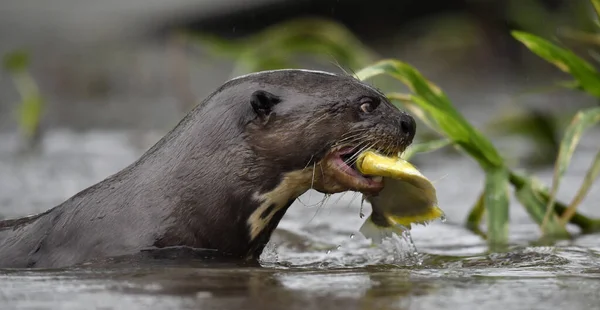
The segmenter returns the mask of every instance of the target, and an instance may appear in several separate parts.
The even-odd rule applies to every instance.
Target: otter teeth
[[[383,177],[381,176],[375,176],[371,178],[373,181],[377,182],[381,182],[383,181]]]

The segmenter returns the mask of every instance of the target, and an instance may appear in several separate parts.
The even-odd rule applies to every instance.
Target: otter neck
[[[281,181],[276,187],[269,191],[264,193],[255,193],[254,199],[261,204],[251,213],[246,222],[248,231],[249,241],[249,248],[246,256],[249,258],[258,258],[269,240],[273,232],[285,214],[287,210],[297,198],[311,188],[311,183],[313,179],[313,169],[306,169],[289,172],[283,174]]]
[[[168,215],[164,234],[156,240],[155,246],[162,247],[185,245],[196,248],[207,248],[214,249],[225,254],[248,259],[257,259],[268,242],[273,232],[295,199],[312,187],[313,168],[280,173],[274,178],[279,180],[266,188],[261,189],[256,185],[266,181],[252,176],[272,175],[276,172],[252,171],[245,176],[237,174],[233,171],[220,175],[213,180],[207,178],[199,179],[194,177],[202,172],[193,171],[195,165],[185,165],[184,168],[193,167],[188,169],[175,169],[174,177],[180,177],[179,182],[165,182],[169,184],[180,184],[176,187],[163,188],[163,193],[174,199],[169,203],[172,214]],[[228,199],[213,194],[212,188],[221,184],[227,187],[216,192],[232,192]],[[241,162],[234,166],[244,166]],[[213,165],[204,163],[208,168]],[[235,183],[235,187],[228,186]]]

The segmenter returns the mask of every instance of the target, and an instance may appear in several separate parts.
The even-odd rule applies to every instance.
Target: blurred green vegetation
[[[360,42],[348,29],[337,23],[329,20],[318,18],[304,18],[287,21],[270,27],[252,36],[235,41],[222,39],[214,36],[182,31],[181,34],[195,41],[203,42],[203,46],[210,48],[211,55],[235,59],[236,64],[233,75],[239,75],[256,71],[291,67],[296,65],[303,57],[310,56],[312,60],[321,61],[330,61],[334,60],[344,67],[355,68],[362,67],[374,59],[374,52]]]
[[[420,152],[440,150],[450,146],[475,160],[486,176],[480,195],[466,221],[466,227],[487,239],[491,249],[501,249],[508,243],[509,207],[511,191],[530,216],[540,227],[543,234],[543,242],[572,237],[566,228],[566,223],[577,225],[584,234],[600,230],[600,220],[589,219],[575,210],[585,196],[600,170],[600,153],[590,168],[577,195],[569,205],[556,201],[556,190],[578,141],[585,130],[599,121],[599,107],[594,107],[578,111],[563,135],[558,134],[562,129],[544,113],[534,113],[509,120],[507,127],[508,132],[528,135],[549,151],[549,157],[559,156],[554,162],[556,171],[552,187],[548,189],[535,177],[517,172],[511,167],[489,139],[458,112],[444,92],[412,66],[397,59],[385,59],[373,62],[376,55],[340,25],[330,21],[319,19],[299,19],[270,27],[264,31],[241,40],[231,41],[195,34],[188,35],[206,46],[210,46],[215,56],[229,57],[237,62],[235,75],[249,72],[297,66],[297,55],[310,55],[319,60],[334,58],[339,62],[340,68],[361,68],[356,72],[349,73],[364,81],[386,75],[408,87],[408,92],[391,92],[386,94],[398,107],[409,111],[429,127],[431,140],[411,147],[404,156],[408,158]],[[600,77],[595,69],[584,60],[569,51],[531,34],[514,31],[513,36],[536,54],[573,76],[574,81],[558,85],[581,90],[593,96],[600,96]],[[479,226],[486,213],[487,232],[483,232]]]
[[[25,51],[21,50],[17,50],[5,55],[3,59],[3,68],[11,77],[21,98],[18,108],[17,114],[18,122],[22,134],[26,143],[31,147],[37,145],[40,139],[42,132],[40,129],[40,121],[43,114],[44,100],[34,79],[29,72],[30,60],[30,55]]]
[[[568,26],[589,31],[595,28],[594,22],[590,17],[589,2],[577,0],[567,0],[559,4],[560,8],[552,11],[539,0],[509,0],[505,2],[508,11],[506,13],[508,22],[514,25],[518,25],[521,30],[526,30],[529,32],[536,33],[542,36],[551,36],[555,34],[557,26],[564,27]]]

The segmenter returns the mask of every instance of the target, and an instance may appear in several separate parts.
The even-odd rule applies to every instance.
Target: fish
[[[409,162],[399,157],[384,156],[373,150],[365,150],[358,155],[355,167],[361,174],[371,176],[379,176],[383,178],[384,188],[376,195],[363,194],[363,199],[370,203],[372,207],[372,211],[359,230],[362,235],[376,244],[381,244],[384,239],[391,237],[395,234],[401,235],[406,231],[411,229],[413,224],[420,224],[425,225],[435,220],[445,218],[443,210],[439,208],[436,190],[431,181]]]

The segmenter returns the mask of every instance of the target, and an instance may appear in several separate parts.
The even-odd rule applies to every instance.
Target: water
[[[539,234],[537,226],[532,223],[523,209],[516,204],[511,209],[511,248],[505,253],[487,254],[484,241],[461,226],[470,206],[474,203],[481,188],[483,177],[471,159],[450,156],[442,157],[434,153],[420,156],[420,167],[425,175],[436,181],[441,206],[445,212],[446,222],[438,221],[426,227],[418,226],[409,234],[388,240],[380,247],[373,247],[357,232],[371,208],[368,203],[362,204],[360,195],[352,193],[333,195],[323,204],[319,204],[325,197],[315,192],[306,193],[287,213],[262,257],[261,267],[240,266],[228,263],[210,264],[200,261],[170,261],[152,262],[123,259],[107,264],[48,270],[0,270],[0,305],[5,309],[328,309],[599,309],[600,302],[600,240],[597,235],[586,236],[551,247],[535,246],[531,244]],[[54,131],[45,140],[41,155],[15,155],[16,138],[8,134],[0,135],[0,216],[14,217],[37,213],[55,205],[84,188],[123,168],[135,159],[160,136],[135,133],[94,131],[86,133]],[[596,151],[593,135],[578,150],[559,193],[559,199],[569,202]],[[596,184],[581,207],[586,214],[600,216],[600,210],[595,208],[600,192]],[[547,169],[535,173],[548,184],[553,171]]]

